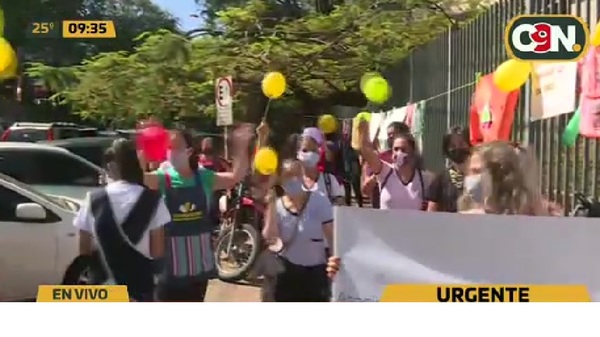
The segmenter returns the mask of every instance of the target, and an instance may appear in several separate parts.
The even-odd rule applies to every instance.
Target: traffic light
[[[218,86],[217,95],[218,100],[219,102],[223,102],[225,98],[227,93],[227,89],[223,82],[221,81]]]

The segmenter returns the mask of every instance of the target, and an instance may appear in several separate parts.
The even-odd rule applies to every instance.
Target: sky
[[[190,14],[196,13],[197,7],[194,0],[151,0],[156,4],[166,10],[170,12],[179,19],[180,28],[184,31],[187,31],[196,28],[201,24],[198,18],[190,17]]]

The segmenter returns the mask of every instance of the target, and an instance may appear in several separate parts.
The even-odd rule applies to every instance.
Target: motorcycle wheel
[[[239,281],[243,279],[248,275],[255,263],[259,254],[260,246],[260,236],[256,228],[249,224],[244,223],[238,227],[221,232],[215,243],[215,259],[220,279],[224,281]],[[234,235],[232,246],[229,254],[226,253],[231,235]],[[239,261],[242,256],[244,257],[243,261]]]

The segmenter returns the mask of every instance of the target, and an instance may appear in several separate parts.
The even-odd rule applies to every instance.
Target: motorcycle
[[[242,280],[248,277],[258,257],[261,246],[261,233],[263,220],[264,208],[265,207],[255,202],[251,195],[247,182],[242,182],[238,186],[227,199],[227,207],[221,218],[221,222],[218,235],[215,241],[215,259],[220,279],[224,281],[237,281]]]
[[[600,202],[590,197],[586,197],[583,193],[576,192],[574,195],[576,202],[574,209],[570,212],[569,216],[574,217],[583,217],[596,218],[600,217]]]

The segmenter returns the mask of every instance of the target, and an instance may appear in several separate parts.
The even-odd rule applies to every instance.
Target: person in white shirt
[[[304,129],[297,154],[297,159],[302,163],[303,181],[303,186],[305,191],[318,192],[327,196],[332,203],[336,205],[343,204],[345,192],[335,176],[330,173],[323,173],[319,172],[318,165],[320,158],[320,154],[319,149],[324,145],[324,138],[322,132],[318,129],[313,127]]]
[[[327,256],[325,250],[327,244],[332,245],[333,237],[333,208],[327,197],[321,193],[305,191],[302,186],[301,169],[298,161],[288,160],[283,162],[279,182],[284,194],[278,197],[272,189],[267,198],[267,211],[265,215],[265,224],[262,233],[268,247],[268,253],[263,254],[262,265],[264,280],[261,288],[262,302],[328,302],[330,293],[326,270]]]
[[[106,282],[119,284],[127,283],[131,297],[137,301],[151,301],[153,297],[154,270],[148,270],[155,264],[157,265],[164,253],[165,245],[163,226],[171,221],[171,216],[163,200],[158,193],[147,189],[143,184],[144,174],[139,164],[134,142],[118,138],[106,152],[105,161],[108,184],[100,190],[89,193],[85,201],[74,220],[74,226],[80,230],[80,256],[93,256],[95,252],[99,252],[107,278]],[[144,289],[137,295],[134,284]],[[134,272],[139,275],[128,275]],[[152,289],[149,283],[151,279]]]

